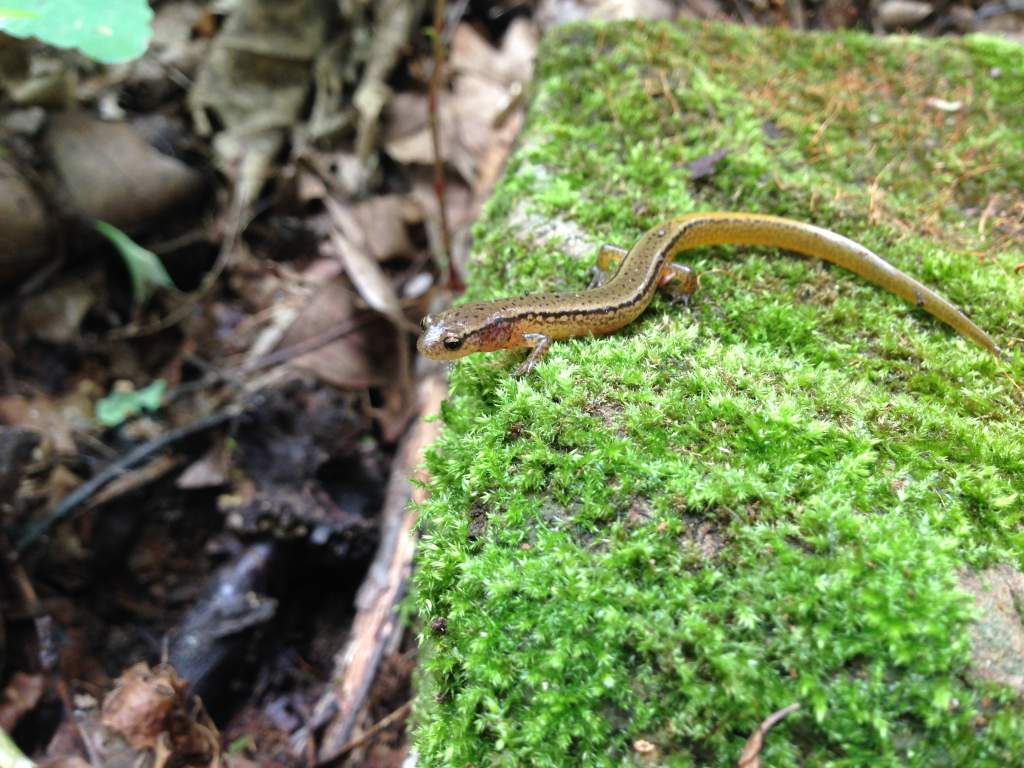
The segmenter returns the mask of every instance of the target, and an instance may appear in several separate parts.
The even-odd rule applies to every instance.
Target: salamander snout
[[[459,323],[454,321],[449,317],[450,313],[446,312],[435,315],[426,315],[421,322],[422,332],[417,343],[417,348],[420,353],[429,358],[437,360],[451,360],[459,358],[475,351],[466,344],[466,329]]]

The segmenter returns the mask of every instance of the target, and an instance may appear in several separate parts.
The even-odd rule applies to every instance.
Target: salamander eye
[[[421,319],[420,324],[421,329],[426,330],[432,321],[432,317],[428,314]]]
[[[454,335],[449,335],[444,338],[442,343],[445,348],[450,351],[455,351],[461,348],[464,339]]]

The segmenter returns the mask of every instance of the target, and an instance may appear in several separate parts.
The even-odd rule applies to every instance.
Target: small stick
[[[737,764],[737,768],[760,768],[761,763],[760,758],[765,736],[778,722],[793,712],[801,708],[800,703],[794,703],[771,714],[757,727],[745,745]]]
[[[239,406],[234,405],[186,425],[171,430],[138,446],[79,486],[65,497],[43,518],[24,527],[15,545],[16,552],[22,553],[55,525],[69,517],[72,511],[86,501],[103,487],[153,454],[193,434],[212,428],[238,416],[242,410]]]
[[[336,327],[307,338],[290,346],[267,354],[241,369],[243,373],[252,373],[285,363],[295,358],[319,349],[340,339],[366,325],[374,319],[370,314],[362,317],[350,317]]]
[[[411,709],[412,702],[408,701],[387,715],[359,736],[352,739],[340,748],[336,759],[340,758],[357,748],[365,744],[378,733],[409,713]]]
[[[440,132],[439,103],[439,93],[444,70],[445,55],[443,37],[445,25],[444,20],[445,0],[435,0],[433,12],[433,33],[431,37],[433,46],[434,64],[429,83],[428,94],[428,107],[429,125],[433,150],[433,187],[438,202],[440,223],[443,248],[448,270],[448,286],[451,290],[461,292],[465,287],[455,269],[445,195],[446,190]]]

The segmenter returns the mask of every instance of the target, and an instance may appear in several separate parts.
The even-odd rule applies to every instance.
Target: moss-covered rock
[[[658,299],[636,323],[614,336],[558,343],[530,378],[509,378],[520,352],[475,357],[454,365],[443,435],[430,458],[432,497],[424,507],[415,598],[425,629],[416,739],[423,765],[732,765],[760,720],[791,702],[803,704],[766,739],[765,765],[1007,765],[1024,755],[1024,709],[1015,689],[972,674],[971,621],[979,609],[957,575],[994,566],[1020,568],[1024,546],[1024,272],[1024,163],[1024,51],[986,38],[932,41],[852,35],[805,35],[689,23],[567,26],[545,40],[523,140],[477,229],[469,298],[585,286],[590,262],[578,254],[605,242],[628,246],[648,227],[680,213],[704,209],[750,210],[790,216],[835,229],[873,249],[966,309],[1009,352],[1004,365],[912,306],[836,268],[789,254],[725,247],[685,255],[698,270],[712,270],[689,310]],[[692,180],[688,164],[719,150],[729,151],[703,179]]]

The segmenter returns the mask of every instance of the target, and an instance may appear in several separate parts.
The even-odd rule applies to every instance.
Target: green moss
[[[432,496],[424,507],[415,598],[425,625],[443,616],[448,631],[425,636],[416,740],[424,765],[644,765],[632,743],[647,740],[662,766],[732,765],[759,720],[793,701],[804,705],[767,737],[766,765],[1002,765],[1024,752],[1024,711],[1009,692],[968,680],[970,601],[956,589],[957,568],[1007,561],[1020,566],[1024,553],[1024,403],[1016,382],[1024,381],[1024,275],[1012,270],[1023,261],[1024,52],[986,39],[927,41],[854,35],[806,35],[693,24],[571,25],[545,40],[524,140],[477,228],[470,297],[585,285],[588,264],[566,256],[558,242],[509,225],[516,210],[542,221],[570,222],[594,240],[626,245],[658,221],[695,209],[753,210],[793,216],[837,229],[879,252],[965,308],[1011,352],[1003,366],[924,313],[842,271],[790,255],[728,247],[689,255],[697,269],[728,268],[708,276],[690,311],[658,299],[639,321],[612,337],[559,342],[529,379],[508,377],[518,353],[471,357],[454,366],[443,435],[429,458]],[[691,182],[685,164],[722,147],[730,152],[705,182]],[[944,100],[948,111],[926,106],[927,97]]]

